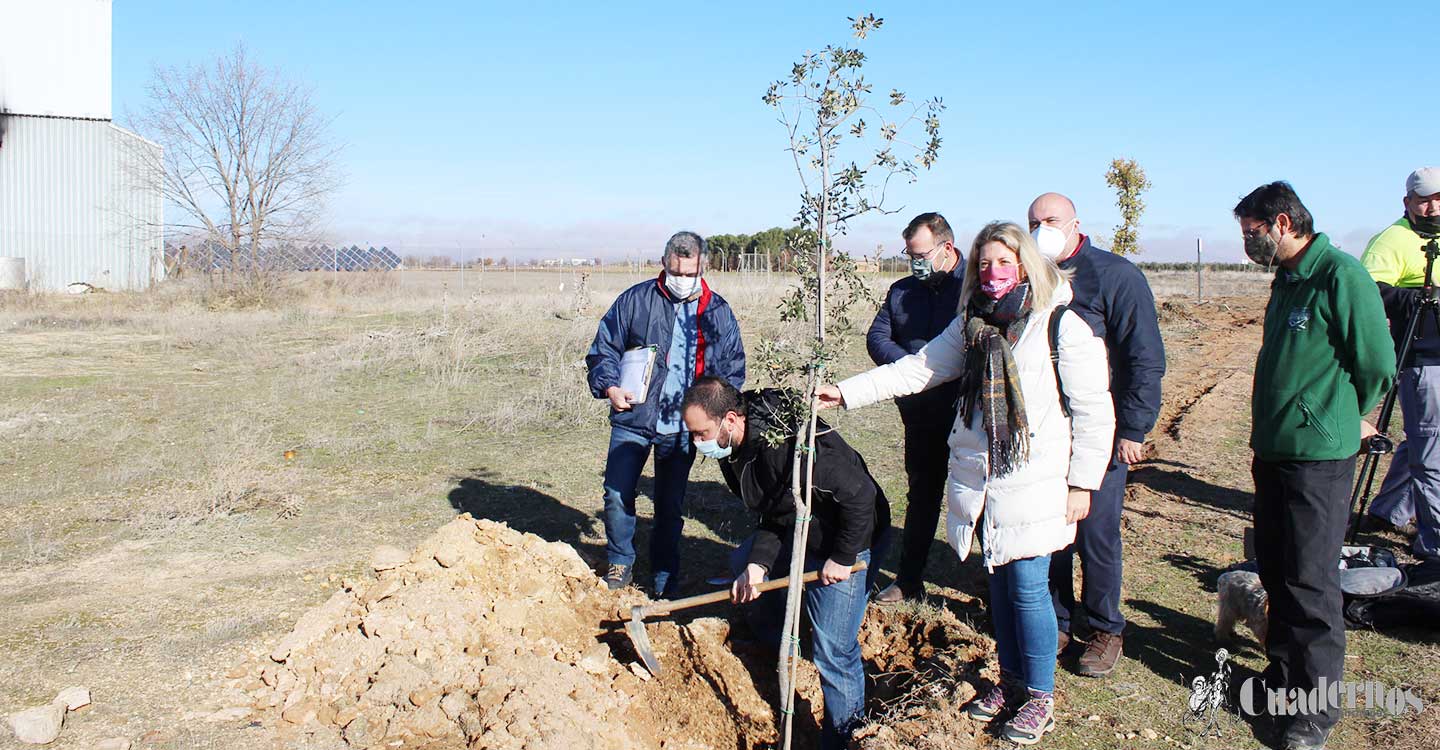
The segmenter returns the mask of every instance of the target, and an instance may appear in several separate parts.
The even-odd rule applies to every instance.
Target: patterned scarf
[[[996,301],[977,292],[965,311],[967,344],[963,371],[959,381],[961,411],[966,425],[970,424],[977,404],[981,408],[988,441],[990,473],[991,477],[1003,477],[1029,461],[1029,432],[1019,374],[1012,351],[1032,311],[1032,300],[1028,283],[1022,283]]]

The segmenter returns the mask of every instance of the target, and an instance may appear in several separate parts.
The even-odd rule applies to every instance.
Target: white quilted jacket
[[[1031,435],[1029,461],[1003,478],[989,478],[987,440],[978,406],[971,424],[963,425],[959,416],[949,436],[950,455],[947,488],[947,538],[962,560],[967,558],[983,511],[982,551],[987,569],[1059,550],[1074,542],[1076,527],[1064,521],[1068,486],[1094,490],[1100,487],[1113,453],[1114,413],[1108,388],[1109,372],[1104,343],[1074,311],[1066,310],[1061,320],[1059,340],[1060,372],[1073,416],[1068,420],[1062,411],[1048,339],[1049,320],[1055,308],[1072,300],[1070,284],[1061,283],[1047,308],[1033,312],[1014,348]],[[965,346],[963,315],[958,317],[949,327],[917,353],[838,383],[848,410],[886,399],[917,393],[961,376]]]

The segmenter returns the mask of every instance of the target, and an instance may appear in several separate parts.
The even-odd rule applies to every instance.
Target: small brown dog
[[[1257,573],[1237,570],[1224,573],[1219,577],[1217,597],[1218,611],[1214,630],[1217,640],[1224,641],[1230,640],[1237,622],[1243,622],[1253,634],[1263,648],[1265,643],[1268,626],[1268,596],[1261,584]]]

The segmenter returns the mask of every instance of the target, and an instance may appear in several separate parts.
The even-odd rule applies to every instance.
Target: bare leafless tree
[[[328,134],[331,120],[317,111],[311,90],[253,62],[242,45],[208,64],[177,68],[157,68],[149,85],[148,107],[135,119],[134,126],[164,148],[155,168],[162,172],[165,198],[183,217],[171,223],[171,231],[202,234],[210,247],[219,247],[228,268],[256,274],[265,271],[262,248],[278,242],[315,242],[327,198],[339,187],[338,149]]]

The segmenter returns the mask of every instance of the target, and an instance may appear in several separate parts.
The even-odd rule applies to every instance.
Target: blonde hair
[[[1040,310],[1048,307],[1057,287],[1070,278],[1070,274],[1062,270],[1050,259],[1040,253],[1032,237],[1018,225],[1011,222],[993,221],[980,230],[971,245],[958,306],[962,315],[979,287],[978,266],[981,248],[991,242],[998,242],[1015,252],[1020,264],[1025,271],[1030,288],[1034,310]]]

